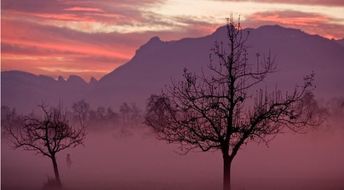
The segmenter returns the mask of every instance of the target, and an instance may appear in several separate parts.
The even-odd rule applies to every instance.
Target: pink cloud
[[[295,4],[314,5],[334,6],[344,6],[344,1],[342,0],[214,0],[217,1],[234,1],[238,2],[249,1],[267,3],[278,3]]]
[[[63,10],[69,11],[73,11],[88,12],[100,12],[100,13],[104,12],[104,11],[98,8],[82,7],[69,7],[71,8],[67,8]]]
[[[261,12],[255,13],[249,16],[245,21],[246,25],[252,26],[254,27],[262,25],[271,24],[277,24],[281,25],[295,28],[299,28],[310,34],[317,34],[331,39],[332,38],[339,39],[344,37],[344,25],[335,24],[331,18],[323,15],[317,14],[306,13],[293,11],[272,11],[270,12]]]
[[[76,21],[85,21],[96,20],[100,22],[104,21],[116,23],[120,21],[130,24],[134,21],[146,21],[143,15],[142,9],[137,8],[163,2],[160,0],[130,0],[126,1],[116,0],[111,1],[105,0],[92,1],[86,0],[65,1],[55,0],[27,0],[23,1],[19,0],[2,0],[2,7],[5,16],[9,16],[13,15],[17,17],[37,17],[42,19],[46,19],[46,21],[53,20]]]
[[[102,75],[112,70],[125,62],[132,56],[133,48],[130,43],[126,44],[120,41],[116,41],[116,37],[110,37],[106,39],[100,34],[91,35],[54,27],[44,26],[28,22],[21,22],[9,20],[2,20],[3,27],[2,34],[2,70],[6,70],[17,69],[41,74],[42,73],[48,73],[39,69],[44,67],[59,68],[73,68],[72,71],[85,77],[90,77],[83,72],[77,73],[76,71],[92,70],[95,71],[95,76],[100,77],[98,70],[103,71]],[[54,76],[55,75],[50,69],[49,74]],[[66,75],[66,73],[59,72],[59,75]]]

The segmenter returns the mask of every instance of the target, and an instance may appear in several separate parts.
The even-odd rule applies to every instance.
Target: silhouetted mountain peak
[[[37,81],[44,82],[49,82],[54,83],[55,81],[55,79],[49,76],[43,75],[38,75],[37,79],[39,80]]]
[[[276,34],[280,33],[283,34],[292,32],[303,33],[305,33],[299,29],[285,27],[275,24],[277,25],[264,25],[254,29],[250,28],[246,28],[243,30],[249,31],[253,30],[256,32],[260,32],[268,34]],[[212,34],[215,35],[223,35],[227,32],[226,25],[225,25],[216,29],[216,31]]]
[[[154,36],[156,37],[152,37],[148,42],[143,45],[136,51],[136,55],[141,54],[139,53],[144,53],[153,52],[158,49],[162,47],[164,43],[161,40],[158,36]]]
[[[83,85],[87,83],[80,77],[76,75],[70,75],[68,79],[67,80],[68,83],[74,84],[78,84]]]
[[[335,41],[340,45],[344,47],[344,38],[337,40]]]
[[[65,78],[64,80],[63,76],[58,76],[58,77],[57,81],[60,82],[65,82]]]
[[[215,36],[220,35],[221,35],[225,34],[226,30],[226,26],[224,25],[225,26],[221,26],[216,29],[211,35]]]
[[[272,25],[264,25],[257,28],[259,30],[275,30],[279,31],[280,30],[290,29],[292,28],[288,28],[278,25],[279,24],[276,24]],[[294,28],[291,30],[297,30],[299,29],[294,29]]]
[[[162,45],[163,45],[163,43],[159,37],[157,36],[152,37],[147,43],[146,43],[139,48],[139,50],[142,49],[146,49],[158,47]]]
[[[298,29],[284,27],[279,25],[264,25],[254,29],[252,28],[245,28],[244,31],[250,32],[252,31],[256,33],[266,34],[271,35],[284,36],[287,34],[291,35],[300,34],[304,34],[304,32]],[[218,27],[212,35],[221,37],[225,36],[227,32],[226,25]]]
[[[2,71],[1,73],[2,77],[9,76],[13,77],[28,78],[35,78],[36,76],[34,74],[22,71],[14,70],[10,70],[12,71]]]
[[[293,28],[284,27],[279,25],[265,25],[259,27],[254,30],[257,33],[259,33],[276,37],[281,36],[288,38],[292,36],[293,37],[298,36],[302,38],[304,37],[308,37],[313,36],[308,34],[307,34],[303,31],[299,29]]]
[[[227,32],[227,25],[221,25],[223,26],[218,27],[213,34],[223,34],[223,33]]]
[[[93,77],[92,76],[89,82],[90,85],[96,85],[98,81]]]
[[[152,44],[161,43],[162,42],[159,36],[155,36],[151,38],[147,43],[148,44]]]

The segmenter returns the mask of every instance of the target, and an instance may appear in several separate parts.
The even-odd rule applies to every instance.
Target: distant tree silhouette
[[[133,124],[135,125],[139,123],[142,123],[142,117],[140,109],[137,107],[135,103],[133,103],[131,104],[130,115],[130,119],[132,123]]]
[[[132,126],[142,122],[142,115],[140,110],[135,103],[128,104],[127,102],[122,103],[118,109],[119,112],[114,111],[111,106],[106,107],[102,106],[98,106],[95,108],[91,108],[90,104],[84,100],[80,100],[72,104],[72,110],[71,114],[73,117],[73,122],[78,122],[82,126],[89,126],[93,127],[97,126],[108,127],[113,127],[118,125],[127,126]],[[9,108],[3,107],[6,108],[6,113],[10,112]]]
[[[23,118],[22,116],[17,114],[16,110],[7,106],[1,106],[1,128],[2,128],[1,132],[3,136],[7,136],[8,135],[7,133],[9,128],[15,128],[20,127],[23,123]]]
[[[81,126],[85,126],[89,120],[90,111],[90,107],[89,102],[88,104],[85,100],[81,100],[77,102],[76,102],[72,105],[72,109],[74,117],[77,117],[74,119],[77,119],[80,123]]]
[[[102,106],[98,106],[96,112],[96,116],[98,119],[99,120],[104,120],[106,117],[106,109]]]
[[[50,158],[52,162],[57,186],[61,187],[61,181],[57,161],[57,153],[69,148],[72,148],[82,144],[85,137],[85,130],[83,126],[77,129],[72,127],[69,122],[65,113],[63,112],[61,107],[57,108],[49,108],[43,104],[39,106],[43,113],[42,118],[36,117],[32,114],[24,118],[23,126],[16,128],[9,127],[8,129],[10,136],[15,148],[21,148],[28,151],[33,151],[37,153]]]
[[[114,111],[113,110],[111,107],[108,107],[106,113],[106,119],[108,122],[109,123],[112,125],[116,125],[118,122],[119,118],[119,114]]]
[[[125,125],[131,125],[129,126],[135,125],[141,122],[142,124],[142,117],[141,112],[137,106],[133,102],[130,106],[128,103],[124,102],[120,107],[119,109],[120,115],[122,119],[122,124]]]
[[[131,107],[125,102],[121,104],[119,110],[122,120],[122,124],[124,125],[129,123],[130,119],[130,117]]]
[[[248,63],[246,42],[249,35],[242,30],[239,22],[235,22],[231,19],[226,26],[226,38],[229,42],[223,43],[216,43],[210,54],[209,72],[197,75],[185,69],[182,81],[174,82],[158,95],[153,95],[149,98],[145,118],[145,123],[156,131],[158,138],[171,143],[180,143],[182,154],[196,148],[206,151],[215,149],[221,151],[223,159],[223,190],[231,190],[231,165],[241,146],[251,141],[265,142],[266,143],[285,128],[298,132],[305,130],[307,126],[317,125],[320,121],[308,104],[312,88],[313,74],[306,76],[303,86],[296,86],[293,92],[284,94],[278,89],[271,91],[261,89],[257,85],[263,81],[269,73],[274,72],[275,68],[274,61],[270,55],[264,56],[257,54],[257,61],[253,64]]]

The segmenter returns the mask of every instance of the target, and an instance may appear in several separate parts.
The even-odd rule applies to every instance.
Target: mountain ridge
[[[142,107],[150,94],[160,92],[165,85],[170,83],[171,79],[178,79],[182,74],[182,70],[186,67],[192,71],[198,72],[209,63],[209,53],[215,41],[224,41],[225,30],[223,26],[218,28],[212,33],[203,37],[187,38],[171,41],[162,41],[159,37],[155,36],[139,47],[131,60],[110,72],[98,80],[92,80],[85,82],[82,78],[75,76],[70,77],[66,80],[62,78],[55,79],[51,77],[39,77],[40,75],[29,74],[19,71],[12,76],[10,71],[1,71],[2,85],[2,104],[23,109],[39,104],[39,99],[50,99],[46,102],[53,104],[62,99],[67,105],[84,98],[93,105],[111,105],[115,106],[125,101],[130,102],[137,102]],[[290,86],[302,81],[303,76],[315,71],[319,86],[318,93],[325,97],[329,94],[336,96],[344,95],[344,87],[341,83],[344,79],[342,73],[344,69],[344,47],[335,41],[327,39],[317,35],[310,35],[298,29],[287,28],[276,25],[260,26],[256,29],[248,28],[243,30],[249,33],[248,42],[249,60],[253,61],[257,52],[267,54],[270,50],[277,58],[278,74],[273,74],[269,80],[281,82],[277,83],[282,87]],[[26,81],[25,76],[31,79]],[[18,78],[18,75],[25,78]]]

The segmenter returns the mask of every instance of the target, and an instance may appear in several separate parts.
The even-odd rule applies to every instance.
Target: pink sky
[[[21,70],[56,77],[60,75],[66,77],[72,74],[79,75],[88,80],[92,76],[99,78],[129,60],[134,54],[137,48],[154,36],[159,36],[163,40],[174,40],[186,37],[197,37],[211,33],[218,27],[225,23],[225,18],[232,14],[241,16],[244,27],[256,27],[266,24],[278,24],[288,27],[298,28],[308,33],[321,35],[327,38],[340,39],[344,37],[344,1],[340,0],[255,0],[196,0],[192,1],[176,0],[101,0],[94,1],[88,0],[2,0],[1,35],[1,45],[2,49],[1,62],[1,70]]]

